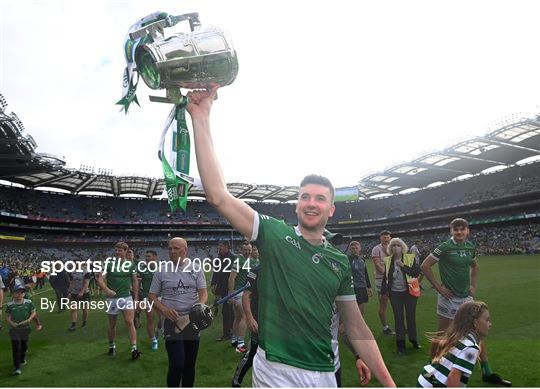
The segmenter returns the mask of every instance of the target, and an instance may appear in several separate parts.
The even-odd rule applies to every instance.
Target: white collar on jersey
[[[294,229],[295,232],[298,237],[302,236],[301,232],[299,228],[299,226],[295,226]],[[328,243],[327,239],[323,236],[322,237],[322,246],[323,244],[326,249],[328,245]]]
[[[466,241],[465,239],[465,241],[461,243],[457,243],[452,235],[451,240],[452,242],[457,245],[461,245],[465,243]]]

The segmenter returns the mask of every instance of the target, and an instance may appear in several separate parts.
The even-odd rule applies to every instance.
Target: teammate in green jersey
[[[437,307],[438,323],[438,331],[445,331],[451,324],[460,306],[473,300],[476,291],[478,272],[478,263],[476,257],[476,246],[467,240],[470,233],[468,221],[462,218],[455,218],[450,224],[451,238],[441,244],[423,261],[421,266],[422,272],[438,293]],[[489,365],[485,342],[481,342],[479,358],[481,362],[483,381],[508,386],[512,384],[508,381],[503,379],[497,374],[492,372]],[[431,267],[438,263],[439,267],[441,282],[436,281]],[[432,342],[431,357],[435,355],[438,345]]]
[[[111,305],[107,312],[108,320],[108,332],[109,346],[108,355],[112,356],[116,356],[116,347],[115,343],[117,316],[121,311],[128,330],[128,333],[131,346],[131,355],[132,359],[136,359],[140,358],[141,354],[137,347],[137,336],[136,329],[134,325],[134,300],[137,301],[139,293],[139,286],[134,262],[127,261],[126,257],[128,249],[128,245],[123,242],[118,242],[115,246],[115,261],[107,266],[104,273],[98,275],[97,283],[107,296],[107,300]],[[131,293],[132,288],[134,298],[133,300]]]
[[[228,285],[228,292],[229,294],[245,285],[247,281],[247,269],[258,265],[252,257],[252,244],[248,241],[244,241],[242,244],[242,255],[240,255],[233,261],[232,270],[229,276]],[[232,305],[234,311],[233,332],[231,341],[231,345],[236,348],[237,352],[243,353],[247,351],[244,342],[244,336],[247,328],[244,311],[242,305],[242,297],[243,293],[238,294],[227,302]]]
[[[23,298],[27,289],[21,284],[13,289],[13,300],[7,304],[6,313],[6,322],[11,326],[9,333],[11,339],[14,368],[13,375],[21,375],[21,366],[26,364],[26,354],[28,347],[29,335],[31,330],[29,324],[34,318],[36,314],[36,310],[34,305],[31,300]]]
[[[145,262],[138,271],[138,275],[140,282],[140,297],[144,302],[148,301],[148,295],[154,274],[152,270],[152,265],[149,268],[149,264],[155,264],[157,270],[157,252],[153,250],[147,250],[145,254]],[[156,316],[157,320],[160,321],[160,314],[152,308],[145,309],[147,334],[148,334],[151,344],[152,351],[158,350],[157,330],[154,321],[154,316]],[[136,317],[139,315],[142,308],[138,307],[136,311]],[[148,304],[144,304],[145,307]]]
[[[345,326],[345,330],[356,352],[368,366],[384,387],[395,386],[383,360],[374,337],[364,321],[357,304],[352,286],[351,269],[346,256],[323,239],[323,231],[328,220],[334,213],[334,190],[329,180],[319,176],[308,176],[302,181],[296,210],[299,225],[295,228],[288,226],[283,222],[257,213],[247,204],[231,195],[227,188],[214,148],[210,130],[210,112],[218,87],[214,86],[205,91],[193,91],[188,94],[189,101],[187,109],[192,119],[197,162],[207,201],[243,235],[256,242],[262,259],[261,264],[259,320],[259,334],[260,346],[254,359],[253,382],[255,386],[336,386],[331,341],[330,325],[332,314],[332,303],[336,300],[337,307]]]

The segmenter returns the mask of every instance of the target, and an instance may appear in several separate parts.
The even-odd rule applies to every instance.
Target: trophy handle
[[[174,26],[180,22],[185,20],[189,21],[190,29],[192,32],[201,25],[198,13],[189,13],[184,15],[172,16],[170,15],[165,18],[146,25],[137,30],[134,31],[129,34],[130,39],[134,41],[142,37],[149,35],[154,39],[159,35],[163,35],[164,31],[164,28]]]
[[[176,16],[170,16],[168,17],[172,20],[170,26],[173,26],[182,21],[187,20],[189,21],[190,29],[193,32],[196,28],[201,26],[201,23],[199,19],[199,14],[197,13],[187,13],[189,14],[185,14]]]

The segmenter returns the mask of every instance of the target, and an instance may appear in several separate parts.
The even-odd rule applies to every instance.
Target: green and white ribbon
[[[140,106],[136,94],[137,86],[139,79],[134,58],[135,51],[138,45],[147,43],[152,41],[152,37],[150,35],[146,35],[134,40],[130,38],[130,33],[131,33],[151,23],[168,18],[169,16],[167,13],[158,11],[144,17],[130,27],[126,36],[124,43],[124,53],[127,64],[123,74],[122,97],[116,104],[122,106],[125,113],[127,114],[129,107],[133,102]]]
[[[169,114],[161,135],[158,156],[161,160],[165,182],[165,188],[167,195],[169,205],[172,212],[178,209],[186,210],[187,202],[187,197],[190,184],[202,189],[202,183],[199,178],[189,177],[190,153],[190,137],[185,118],[185,108],[187,104],[187,97],[184,97],[184,101],[180,104],[174,106]],[[171,135],[171,163],[166,159],[164,150],[165,144],[165,137],[172,124],[173,131]],[[177,125],[173,125],[174,121]]]

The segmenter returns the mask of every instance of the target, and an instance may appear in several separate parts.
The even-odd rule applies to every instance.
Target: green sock
[[[109,348],[115,348],[115,342],[113,341],[109,341]]]
[[[137,349],[137,345],[136,344],[132,344],[131,346],[131,350],[133,351]]]
[[[492,374],[492,372],[489,365],[489,363],[486,359],[486,361],[481,361],[481,367],[482,373],[484,376],[488,376]]]

